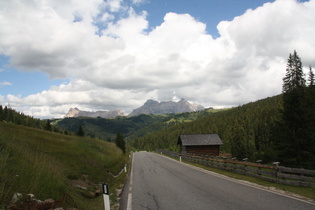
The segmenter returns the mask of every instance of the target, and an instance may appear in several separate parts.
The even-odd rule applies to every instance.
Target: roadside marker
[[[105,210],[110,210],[110,202],[109,197],[108,184],[103,183],[102,185],[103,189],[103,193],[104,203]]]

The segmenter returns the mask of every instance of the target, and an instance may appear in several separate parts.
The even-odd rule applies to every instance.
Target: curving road
[[[186,210],[233,209],[271,209],[282,210],[280,209],[290,210],[315,209],[315,205],[311,203],[251,186],[242,184],[207,171],[193,167],[154,153],[142,152],[138,152],[133,154],[133,165],[129,182],[126,186],[122,198],[120,209],[137,210],[177,210]]]

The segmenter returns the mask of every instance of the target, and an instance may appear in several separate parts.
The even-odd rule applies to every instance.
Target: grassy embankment
[[[37,199],[43,200],[51,198],[57,200],[62,198],[65,193],[72,198],[76,205],[81,209],[103,209],[103,203],[102,193],[100,184],[104,182],[109,184],[111,196],[111,204],[116,203],[116,196],[115,189],[119,188],[123,183],[126,177],[125,173],[114,179],[105,169],[109,170],[114,174],[118,174],[127,162],[129,163],[128,155],[123,155],[120,149],[117,148],[115,144],[95,139],[73,136],[68,136],[26,127],[9,124],[0,122],[0,208],[10,201],[14,193],[34,194]]]

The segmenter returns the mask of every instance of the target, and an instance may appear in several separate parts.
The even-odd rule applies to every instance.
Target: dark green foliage
[[[3,108],[1,104],[0,107],[0,122],[13,123],[11,124],[21,125],[29,127],[51,131],[58,133],[64,133],[64,130],[61,129],[52,125],[51,124],[50,120],[43,120],[37,119],[19,112],[18,112],[13,109],[9,108],[6,106]]]
[[[296,88],[305,87],[305,80],[302,68],[302,63],[300,57],[298,56],[296,51],[295,50],[292,56],[290,53],[287,64],[286,73],[285,77],[283,79],[283,93],[287,93]]]
[[[46,123],[44,129],[48,131],[52,131],[52,127],[50,123],[50,120],[46,120]]]
[[[315,85],[315,80],[314,82],[315,78],[314,74],[312,70],[312,68],[310,65],[309,69],[308,80],[310,88],[311,87]]]
[[[116,146],[120,148],[123,152],[124,153],[126,152],[125,143],[123,136],[119,133],[117,133],[116,140],[115,139]]]
[[[80,126],[77,133],[78,136],[84,136],[85,132],[84,134],[83,126],[81,124]]]
[[[315,137],[314,133],[315,125],[315,105],[314,107],[315,99],[315,94],[313,86],[314,76],[310,67],[309,80],[310,87],[306,87],[306,81],[303,74],[301,60],[294,50],[294,54],[289,56],[287,67],[286,71],[287,71],[286,75],[283,80],[284,81],[283,88],[283,108],[281,113],[282,115],[281,121],[279,122],[277,135],[275,135],[275,150],[277,151],[279,160],[286,166],[311,168],[315,168],[315,143],[314,145]]]

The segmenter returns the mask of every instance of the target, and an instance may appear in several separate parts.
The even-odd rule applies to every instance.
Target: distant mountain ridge
[[[127,115],[123,112],[119,110],[107,111],[95,111],[97,112],[82,111],[77,108],[70,108],[70,109],[66,115],[65,114],[65,118],[78,117],[88,117],[95,118],[99,117],[104,118],[114,118],[118,116],[125,116]]]
[[[135,109],[128,115],[127,115],[123,112],[119,110],[107,111],[95,111],[97,112],[82,111],[77,108],[71,108],[65,116],[65,118],[80,117],[88,117],[95,118],[99,117],[104,118],[114,118],[118,116],[127,116],[129,117],[138,115],[143,114],[161,114],[178,113],[191,112],[200,111],[205,109],[204,107],[198,104],[192,103],[190,103],[184,99],[179,100],[181,101],[176,102],[170,101],[164,102],[160,102],[149,99],[140,107]]]
[[[198,104],[190,103],[184,99],[181,99],[181,100],[177,102],[169,101],[165,102],[161,102],[155,101],[150,99],[145,102],[144,105],[138,108],[133,110],[128,116],[133,116],[141,114],[159,114],[178,113],[191,112],[200,111],[205,109],[204,107]]]

